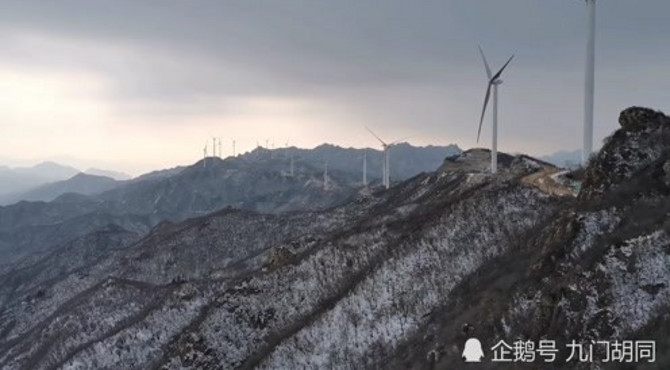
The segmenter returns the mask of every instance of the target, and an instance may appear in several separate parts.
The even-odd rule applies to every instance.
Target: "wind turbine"
[[[212,147],[212,156],[215,157],[216,155],[216,147],[217,149],[216,142],[216,137],[212,137],[213,146]]]
[[[389,151],[391,147],[403,140],[406,140],[406,138],[395,141],[389,144],[385,142],[371,130],[367,126],[366,129],[382,144],[383,152],[382,150],[383,155],[382,164],[382,182],[386,189],[390,189],[390,153]]]
[[[477,142],[479,142],[483,120],[485,115],[487,106],[491,95],[491,90],[493,90],[493,118],[492,137],[491,160],[491,172],[496,175],[497,171],[497,140],[498,118],[498,87],[503,82],[500,78],[501,74],[513,59],[514,55],[509,59],[497,73],[493,75],[483,51],[480,46],[479,50],[484,63],[488,79],[488,84],[483,107],[478,130],[477,137]]]
[[[234,158],[236,155],[236,142],[233,138],[232,143],[232,154]]]
[[[594,102],[595,70],[595,44],[596,4],[596,0],[586,0],[589,15],[588,30],[588,35],[586,53],[585,87],[584,106],[583,142],[582,159],[582,164],[585,166],[592,151],[593,139]]]
[[[387,184],[386,179],[387,181],[388,151],[389,145],[376,135],[372,130],[367,127],[366,128],[382,145],[382,185],[386,187],[388,190],[389,186]]]
[[[218,150],[219,158],[222,158],[222,141],[220,136],[218,139]]]
[[[203,150],[203,156],[204,154],[203,161],[203,167],[206,167],[207,151],[207,142],[206,142],[204,147]]]

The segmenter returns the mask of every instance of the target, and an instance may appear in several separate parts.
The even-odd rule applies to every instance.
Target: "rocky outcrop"
[[[619,122],[622,128],[630,131],[640,129],[644,129],[644,127],[650,123],[665,124],[670,124],[670,119],[662,113],[648,108],[638,107],[630,107],[620,113]]]
[[[664,161],[670,158],[670,118],[661,113],[647,108],[632,107],[623,111],[620,115],[619,121],[621,128],[608,138],[600,151],[592,157],[585,174],[585,178],[580,196],[583,200],[596,198],[609,190],[614,188],[624,180],[633,176],[638,172],[658,161]]]
[[[391,368],[401,369],[450,369],[460,362],[465,340],[471,336],[481,339],[488,358],[482,368],[497,368],[490,362],[492,346],[502,340],[509,344],[521,340],[537,343],[541,340],[554,340],[562,350],[552,368],[600,369],[605,355],[600,348],[594,351],[594,363],[567,363],[566,343],[588,343],[595,341],[656,340],[657,361],[648,368],[670,368],[670,342],[666,338],[670,326],[670,207],[670,187],[668,182],[670,141],[670,120],[664,114],[635,106],[621,113],[621,126],[590,161],[582,191],[576,201],[566,200],[554,220],[531,230],[532,238],[518,241],[517,247],[482,267],[456,287],[440,309],[436,309],[420,331],[422,335],[406,340],[396,353]],[[644,368],[645,362],[629,367],[617,363],[604,368]],[[460,327],[469,324],[471,331],[465,335]],[[517,363],[509,368],[532,368],[523,366]],[[536,361],[536,366],[548,365]]]

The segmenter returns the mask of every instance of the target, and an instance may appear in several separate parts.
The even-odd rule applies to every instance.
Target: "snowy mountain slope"
[[[443,306],[431,315],[428,323],[421,328],[422,335],[406,339],[402,347],[386,365],[390,368],[449,368],[460,359],[463,344],[468,337],[481,338],[484,348],[490,348],[501,339],[506,341],[547,339],[557,341],[560,347],[573,340],[580,342],[626,340],[657,340],[657,364],[638,364],[636,368],[660,369],[670,367],[670,343],[667,339],[667,331],[670,327],[670,226],[667,220],[670,213],[670,119],[660,113],[640,108],[631,108],[622,112],[620,120],[622,128],[606,141],[602,150],[591,160],[579,199],[575,204],[569,204],[533,237],[504,256],[487,264],[453,292]],[[633,368],[623,364],[611,364],[608,368]],[[605,358],[600,347],[595,354],[596,358]],[[470,324],[466,333],[461,329],[465,323]],[[564,353],[558,358],[564,362],[568,353]],[[490,364],[481,368],[496,368]]]
[[[525,181],[530,175],[555,171],[546,163],[529,157],[499,154],[500,175],[488,174],[488,150],[474,149],[446,159],[437,171],[418,175],[386,190],[376,189],[355,193],[350,201],[334,208],[269,214],[231,208],[179,222],[163,222],[140,240],[138,233],[111,227],[105,235],[85,235],[46,258],[26,259],[13,274],[3,275],[3,301],[0,312],[0,367],[10,369],[153,368],[157,369],[430,368],[459,368],[463,343],[472,336],[480,338],[487,350],[499,340],[552,339],[564,344],[568,340],[657,339],[660,369],[667,365],[670,294],[670,145],[670,119],[653,111],[633,108],[622,112],[622,126],[590,163],[579,197],[555,196]],[[227,165],[214,175],[233,178]],[[212,176],[191,168],[197,176]]]
[[[269,212],[286,212],[298,210],[324,209],[344,202],[356,193],[347,175],[333,171],[329,177],[329,187],[324,190],[322,175],[319,170],[301,165],[296,167],[296,177],[290,177],[280,171],[275,164],[252,164],[236,159],[221,160],[217,158],[208,158],[206,167],[200,162],[168,177],[152,178],[119,186],[98,196],[86,196],[75,194],[65,194],[50,202],[23,202],[0,208],[0,253],[3,257],[0,267],[0,273],[7,267],[1,264],[12,262],[36,252],[45,251],[55,246],[112,224],[133,232],[146,233],[152,227],[163,221],[178,221],[207,214],[231,206],[238,208]]]
[[[150,217],[139,215],[115,215],[93,210],[91,213],[68,218],[60,222],[49,224],[24,226],[0,232],[0,251],[3,255],[3,262],[12,263],[28,257],[32,254],[47,252],[52,248],[98,230],[103,230],[111,225],[142,235],[148,232],[155,223]],[[0,269],[0,273],[6,269],[11,267],[4,266]]]
[[[295,150],[295,175],[290,177],[290,166],[285,151],[259,148],[248,154],[223,160],[211,157],[190,166],[154,172],[123,182],[87,175],[78,175],[69,180],[47,185],[27,195],[33,199],[50,199],[63,192],[74,191],[82,194],[66,193],[49,202],[21,202],[0,208],[0,255],[4,256],[0,263],[0,272],[8,268],[7,264],[35,252],[46,251],[55,246],[107,225],[85,219],[99,220],[106,219],[111,223],[124,228],[138,218],[145,218],[149,228],[163,221],[179,221],[204,215],[229,207],[272,213],[326,209],[343,203],[354,197],[361,187],[361,151],[325,145],[312,150]],[[434,147],[418,148],[400,144],[395,150],[411,153],[407,160],[398,158],[394,162],[407,173],[416,174],[427,168],[434,169],[435,158],[443,152],[456,149]],[[323,181],[323,159],[331,160],[327,189]],[[370,179],[374,187],[372,162],[370,158]],[[100,194],[96,194],[111,187],[115,188]],[[403,178],[401,173],[397,173],[395,178]]]
[[[551,214],[559,201],[536,190],[517,185],[519,177],[536,170],[521,160],[510,160],[508,169],[499,181],[482,172],[462,171],[438,172],[418,176],[388,191],[362,196],[344,206],[324,212],[267,215],[231,210],[177,224],[166,224],[132,247],[120,250],[88,267],[85,278],[70,277],[47,289],[41,297],[24,304],[26,297],[9,302],[5,311],[17,322],[4,328],[8,338],[0,343],[0,364],[8,368],[49,368],[56,366],[123,368],[140,364],[148,366],[207,368],[215,363],[222,368],[241,367],[329,366],[346,356],[360,366],[373,365],[382,353],[391,353],[402,336],[413,332],[430,312],[461,279],[484,262],[506,251],[517,237]],[[129,305],[100,307],[100,289],[127,301]],[[24,305],[59,308],[47,315],[32,316],[31,310],[18,311],[12,307]],[[108,318],[103,325],[91,327],[88,320],[72,321],[83,313]],[[333,342],[312,343],[314,338],[332,330],[335,322],[339,329],[329,336]],[[67,329],[56,329],[53,322],[68,322]],[[138,288],[151,290],[137,300]],[[336,345],[347,337],[351,346]],[[488,217],[495,209],[499,217]],[[314,351],[325,355],[314,358]]]
[[[318,209],[342,203],[354,193],[354,184],[349,175],[330,171],[329,177],[331,184],[327,192],[323,190],[323,177],[322,170],[298,164],[293,178],[286,172],[283,163],[271,159],[266,162],[251,162],[236,158],[207,158],[169,177],[155,181],[133,183],[101,194],[99,198],[105,202],[105,207],[117,213],[158,214],[161,218],[176,221],[213,212],[228,206],[264,212]]]

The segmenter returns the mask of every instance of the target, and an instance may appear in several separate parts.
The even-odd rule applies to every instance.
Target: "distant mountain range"
[[[44,162],[31,167],[23,167],[11,168],[4,166],[0,166],[0,195],[12,194],[26,191],[49,182],[64,180],[73,176],[81,171],[74,168],[51,162]]]
[[[551,154],[539,157],[541,159],[545,161],[553,164],[560,167],[565,168],[575,168],[579,166],[581,162],[581,150],[577,150],[571,151],[562,150]]]
[[[20,200],[50,200],[56,197],[48,196],[34,196],[41,192],[41,188],[51,183],[55,183],[67,180],[83,172],[73,167],[52,162],[43,162],[34,166],[28,167],[19,167],[11,168],[7,166],[0,166],[0,205],[7,204]],[[129,180],[130,176],[121,172],[109,171],[92,168],[85,171],[86,174],[97,176],[103,176],[118,180]],[[59,187],[65,192],[69,191],[78,192],[78,187],[79,181],[73,181],[73,189],[68,189],[66,183]]]
[[[43,185],[10,199],[14,204],[0,208],[0,252],[6,260],[20,258],[94,231],[103,226],[112,224],[141,235],[163,221],[176,222],[214,212],[228,207],[266,213],[280,213],[309,210],[322,210],[341,204],[354,197],[363,189],[362,178],[363,156],[367,156],[369,186],[377,187],[381,176],[381,152],[370,149],[347,149],[329,145],[323,145],[311,150],[294,148],[271,150],[260,148],[246,154],[222,159],[211,156],[190,166],[152,172],[130,180],[118,181],[108,177],[94,176],[80,173],[66,180]],[[391,148],[391,178],[397,182],[421,173],[434,171],[448,157],[461,153],[457,147],[412,147],[405,143]],[[324,184],[324,161],[329,163],[328,184]],[[294,161],[294,175],[290,173],[290,157]]]
[[[45,162],[34,167],[10,169],[6,167],[0,168],[0,195],[0,205],[8,205],[22,200],[33,201],[50,201],[65,193],[76,193],[84,195],[95,195],[127,183],[139,183],[148,180],[166,179],[177,174],[186,167],[181,167],[151,172],[131,180],[130,176],[123,173],[92,168],[87,170],[85,175],[79,176],[80,172],[74,168],[50,162]],[[327,161],[331,175],[347,178],[346,183],[353,186],[357,181],[362,182],[363,157],[367,157],[367,167],[368,179],[372,182],[381,177],[382,155],[380,151],[372,149],[343,148],[328,144],[324,144],[313,149],[287,148],[270,150],[260,147],[250,152],[235,157],[249,164],[265,165],[270,166],[279,173],[286,175],[290,170],[290,157],[294,157],[294,162],[312,168],[315,176],[324,166]],[[403,180],[423,172],[432,171],[440,165],[445,157],[460,154],[460,149],[454,145],[443,147],[436,146],[416,147],[403,142],[391,147],[391,180]]]
[[[95,168],[90,168],[83,172],[90,175],[101,176],[111,178],[115,180],[128,180],[133,177],[125,173],[121,172],[106,170]]]
[[[649,345],[637,364],[613,362],[611,369],[670,369],[670,222],[670,117],[650,110],[632,108],[622,113],[621,126],[579,176],[527,156],[499,153],[499,173],[492,175],[489,169],[490,150],[474,149],[444,159],[434,171],[419,174],[385,189],[379,186],[361,187],[356,155],[330,146],[320,149],[343,157],[322,157],[297,151],[294,176],[287,175],[286,158],[263,149],[235,158],[209,158],[184,168],[155,173],[140,180],[129,181],[94,197],[67,193],[52,202],[23,202],[0,209],[0,256],[30,252],[19,260],[0,260],[0,369],[305,369],[459,369],[467,339],[481,338],[486,362],[498,354],[512,361],[512,352],[490,351],[495,344],[535,343],[547,339],[556,345],[556,368],[574,368],[565,344],[645,340]],[[332,187],[324,187],[321,160],[333,161]],[[164,217],[198,215],[184,221],[169,222]],[[609,356],[594,346],[593,359]],[[253,210],[288,211],[262,214]],[[352,171],[342,170],[350,160]]]
[[[84,173],[79,173],[68,179],[45,184],[28,191],[15,195],[10,195],[0,198],[1,203],[10,204],[23,200],[28,201],[51,201],[66,193],[75,193],[83,195],[94,195],[111,189],[122,183],[109,177],[91,175]]]

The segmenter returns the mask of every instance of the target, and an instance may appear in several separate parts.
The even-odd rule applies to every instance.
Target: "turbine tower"
[[[220,136],[218,139],[218,152],[219,158],[222,158],[222,141]]]
[[[203,161],[203,167],[206,167],[207,151],[207,142],[206,142],[204,147],[203,150],[203,156],[204,154]]]
[[[381,143],[382,147],[382,185],[388,189],[389,185],[387,184],[388,164],[388,153],[389,145],[380,138],[370,129],[367,126],[366,129]]]
[[[217,149],[216,142],[216,137],[212,137],[213,146],[212,147],[212,156],[215,157],[216,155],[216,147]]]
[[[366,128],[382,145],[383,150],[382,151],[383,156],[382,161],[382,182],[386,189],[390,189],[390,148],[398,143],[403,140],[406,140],[407,138],[400,139],[388,144],[385,142],[371,130],[367,126]]]
[[[232,156],[235,157],[236,155],[236,142],[233,138],[232,143]]]
[[[501,74],[513,59],[514,55],[509,59],[497,73],[493,75],[483,51],[480,46],[479,50],[484,63],[488,79],[488,84],[483,107],[478,130],[477,137],[477,142],[479,142],[483,120],[485,115],[487,106],[491,95],[491,91],[493,90],[493,114],[492,137],[491,160],[491,172],[496,175],[497,171],[497,145],[498,123],[498,87],[503,82],[500,78]]]
[[[583,140],[582,163],[585,166],[593,149],[593,131],[594,109],[595,66],[595,31],[596,17],[596,0],[586,0],[588,11],[588,35],[586,53],[585,87],[584,108]]]

